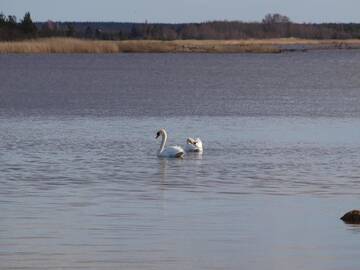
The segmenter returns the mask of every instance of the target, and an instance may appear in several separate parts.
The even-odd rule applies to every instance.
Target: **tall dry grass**
[[[254,44],[242,41],[230,41],[208,40],[203,41],[193,40],[162,41],[142,40],[118,41],[99,41],[68,38],[48,38],[44,39],[39,39],[23,41],[7,42],[0,42],[0,53],[87,53],[165,53],[172,52],[176,53],[183,52],[216,53],[218,52],[227,53],[254,52],[259,52],[270,53],[279,52],[279,49],[271,46],[260,44]]]
[[[155,52],[160,53],[164,52],[185,53],[195,52],[196,53],[241,53],[248,52],[269,53],[273,53],[280,52],[279,49],[271,45],[268,45],[245,43],[242,41],[209,40],[186,40],[164,41],[136,40],[129,41],[123,41],[118,43],[121,52]]]
[[[121,53],[125,52],[130,53],[185,53],[189,52],[208,53],[278,53],[288,46],[299,45],[310,46],[314,48],[318,47],[329,48],[342,48],[353,47],[360,48],[360,40],[308,40],[291,38],[281,39],[273,39],[257,40],[253,39],[245,40],[186,40],[164,41],[141,40],[119,41],[99,41],[70,38],[48,38],[44,39],[38,39],[25,41],[7,42],[0,42],[0,53]]]
[[[47,38],[45,39],[38,39],[25,41],[5,42],[0,42],[0,53],[45,53],[43,54],[52,53],[119,53],[119,49],[118,45],[114,42],[104,41],[90,41],[78,39],[70,38]]]

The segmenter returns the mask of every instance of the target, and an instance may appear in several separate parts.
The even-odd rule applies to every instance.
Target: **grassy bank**
[[[85,40],[70,38],[48,38],[46,39],[41,39],[12,42],[0,42],[0,53],[151,53],[188,53],[192,52],[203,53],[279,53],[283,51],[296,50],[319,49],[360,49],[360,40],[307,40],[290,38],[286,39],[246,40],[186,40],[164,41],[140,40],[118,41],[105,41]]]

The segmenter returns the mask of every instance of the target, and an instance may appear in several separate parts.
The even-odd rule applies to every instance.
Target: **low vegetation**
[[[278,53],[291,50],[316,49],[339,49],[360,48],[360,40],[310,40],[287,38],[289,39],[236,40],[183,40],[167,41],[145,40],[109,41],[91,40],[71,38],[43,38],[31,40],[4,42],[0,42],[0,53],[188,53],[192,52],[201,53]]]
[[[70,38],[47,38],[43,39],[39,39],[20,41],[0,42],[0,53],[67,53],[116,53],[120,52],[118,44],[116,42],[106,41],[90,41],[78,39]]]

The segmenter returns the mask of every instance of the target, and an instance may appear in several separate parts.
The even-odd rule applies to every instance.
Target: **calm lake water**
[[[359,269],[360,227],[346,225],[338,218],[347,211],[359,207],[360,189],[360,51],[355,51],[314,52],[273,55],[140,54],[124,55],[1,55],[0,63],[0,269],[217,269]],[[187,136],[201,137],[204,144],[204,155],[187,155],[183,160],[159,159],[155,155],[160,143],[154,139],[157,129],[167,127],[170,144],[184,145]]]

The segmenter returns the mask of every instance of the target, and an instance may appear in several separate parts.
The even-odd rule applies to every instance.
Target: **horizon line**
[[[229,22],[252,23],[262,23],[262,21],[247,21],[232,19],[218,19],[199,21],[177,22],[164,22],[144,20],[144,21],[128,21],[106,20],[100,21],[94,20],[56,20],[48,19],[46,20],[37,20],[33,22],[36,23],[44,23],[50,21],[57,23],[113,23],[136,24],[168,24],[172,25],[191,24],[200,24],[216,22]],[[290,19],[290,23],[297,24],[360,24],[360,20],[359,22],[349,21],[351,22],[334,21],[312,22],[303,22],[291,21]]]

